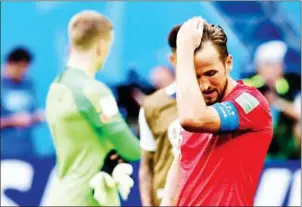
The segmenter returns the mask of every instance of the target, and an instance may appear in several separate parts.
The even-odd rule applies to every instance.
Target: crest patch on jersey
[[[256,107],[259,105],[259,101],[252,95],[248,93],[245,92],[243,93],[238,97],[235,100],[242,108],[246,114],[250,112]]]
[[[102,98],[101,98],[99,102],[101,110],[102,117],[101,117],[103,121],[110,119],[112,117],[118,113],[118,107],[114,97],[112,96],[107,96]]]
[[[178,119],[174,121],[170,124],[170,125],[168,129],[168,137],[170,142],[172,146],[172,152],[174,156],[180,156],[181,154],[181,148],[182,138],[181,132],[185,130],[181,127],[181,126]]]

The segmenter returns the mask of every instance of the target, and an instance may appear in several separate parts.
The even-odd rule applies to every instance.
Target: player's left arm
[[[102,133],[105,137],[107,137],[114,147],[114,148],[121,157],[128,161],[134,161],[139,160],[141,155],[138,138],[133,134],[126,122],[123,118],[119,112],[117,112],[113,117],[107,118],[109,120],[100,120],[103,122],[102,125],[101,129]],[[116,107],[113,104],[112,107]]]
[[[103,96],[99,101],[100,112],[101,130],[102,134],[107,137],[114,147],[114,148],[121,157],[128,161],[135,161],[139,159],[141,154],[140,152],[139,141],[137,137],[133,134],[126,122],[119,111],[116,101],[112,93],[108,91],[107,95]]]
[[[93,107],[86,107],[89,109],[86,113],[89,121],[96,130],[101,136],[98,137],[101,139],[106,138],[112,145],[114,149],[124,160],[130,161],[134,161],[139,160],[140,156],[140,152],[139,141],[137,137],[133,134],[126,122],[123,118],[118,108],[118,106],[114,96],[109,88],[103,84],[95,81],[89,82],[84,86],[84,94],[87,99],[87,103],[91,103]]]

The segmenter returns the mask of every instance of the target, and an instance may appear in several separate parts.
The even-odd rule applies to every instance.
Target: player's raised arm
[[[201,17],[196,18],[192,18],[182,25],[177,36],[177,101],[180,123],[185,130],[192,132],[205,132],[216,133],[222,128],[220,114],[215,108],[210,105],[221,101],[224,97],[236,84],[228,75],[232,65],[232,57],[228,55],[226,47],[226,37],[223,31],[220,27],[214,27],[205,22]],[[235,120],[228,120],[228,123],[233,123]],[[227,126],[231,130],[235,126]]]

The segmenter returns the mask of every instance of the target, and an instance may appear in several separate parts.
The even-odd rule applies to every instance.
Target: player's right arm
[[[176,206],[177,204],[179,193],[179,186],[180,174],[179,176],[180,168],[180,156],[175,156],[175,157],[171,166],[168,173],[165,187],[164,194],[161,204],[161,206]]]
[[[153,187],[152,185],[153,175],[153,169],[154,165],[153,162],[153,153],[156,149],[156,144],[151,130],[146,120],[144,110],[145,109],[141,108],[139,114],[140,139],[140,143],[142,154],[141,162],[140,163],[139,175],[140,193],[143,207],[144,206],[154,206],[153,202],[153,195],[152,191]]]
[[[228,101],[221,103],[217,103],[211,106],[207,106],[203,96],[200,91],[200,87],[196,77],[195,65],[194,60],[195,50],[200,44],[203,33],[204,20],[199,17],[197,18],[193,18],[184,23],[180,29],[177,36],[177,65],[176,69],[177,95],[177,102],[178,114],[181,126],[187,131],[201,133],[199,132],[216,134],[216,133],[240,130],[258,130],[263,127],[270,128],[270,117],[268,111],[268,107],[264,106],[264,100],[260,100],[248,91],[247,93],[238,94],[237,101],[232,102]]]

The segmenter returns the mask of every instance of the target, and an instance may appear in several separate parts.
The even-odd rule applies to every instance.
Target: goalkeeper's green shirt
[[[86,75],[83,71],[76,69],[69,68],[55,79],[51,85],[48,94],[46,104],[46,114],[47,120],[54,142],[56,150],[58,181],[53,185],[47,205],[89,206],[96,206],[100,205],[93,199],[93,190],[89,187],[89,182],[92,177],[98,173],[103,166],[104,160],[108,152],[114,149],[125,159],[131,161],[140,159],[140,152],[138,139],[131,132],[120,114],[114,97],[108,87]]]

